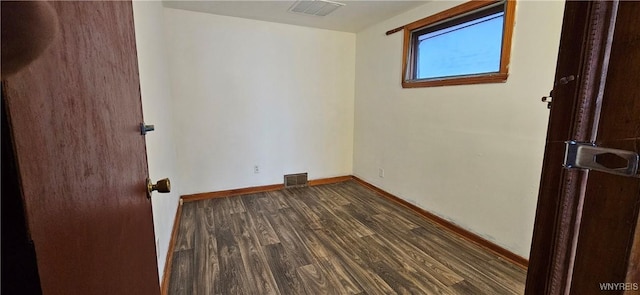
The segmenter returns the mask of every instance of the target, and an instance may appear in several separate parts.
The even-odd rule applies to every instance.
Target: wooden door
[[[145,180],[148,174],[144,136],[140,136],[139,125],[142,121],[142,114],[131,2],[118,1],[90,2],[51,2],[59,16],[60,35],[44,53],[28,67],[3,82],[3,90],[12,134],[28,227],[34,244],[41,287],[44,294],[160,294],[154,239],[151,203],[146,197]]]
[[[630,1],[585,2],[567,2],[566,6],[556,74],[549,128],[527,280],[526,294],[640,294],[640,274],[637,269],[640,256],[640,236],[637,228],[640,203],[640,178],[618,176],[597,171],[567,170],[562,168],[566,140],[595,142],[598,146],[640,152],[640,17],[640,2]],[[623,164],[613,158],[604,160],[603,164],[618,167]]]

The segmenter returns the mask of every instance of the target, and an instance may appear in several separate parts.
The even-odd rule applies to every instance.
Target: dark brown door
[[[637,225],[640,205],[640,178],[619,176],[596,171],[562,169],[565,141],[572,140],[594,143],[598,146],[640,152],[640,17],[640,2],[632,1],[585,2],[567,2],[565,12],[545,155],[526,289],[526,294],[640,294],[640,274],[637,269],[640,249]],[[608,167],[622,167],[628,163],[610,155],[596,160]]]
[[[43,294],[159,294],[159,287],[150,199],[146,198],[145,181],[147,171],[145,140],[138,130],[142,114],[131,2],[75,2],[52,2],[59,16],[60,35],[43,55],[22,71],[2,83],[12,133],[28,227],[34,244]]]

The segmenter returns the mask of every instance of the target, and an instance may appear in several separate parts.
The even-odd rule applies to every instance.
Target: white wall
[[[207,14],[166,8],[165,12],[166,38],[171,71],[171,82],[174,104],[179,170],[183,180],[184,194],[205,192],[278,183],[283,183],[283,174],[308,172],[311,179],[352,174],[355,61],[355,34]],[[261,172],[255,175],[253,167],[258,164]]]
[[[413,89],[402,89],[400,85],[402,34],[384,36],[385,31],[459,4],[447,1],[432,2],[354,34],[220,16],[163,8],[160,2],[136,2],[134,6],[144,115],[147,122],[156,125],[156,131],[146,136],[151,179],[172,178],[173,192],[168,195],[155,194],[153,198],[154,221],[158,247],[158,266],[162,273],[179,195],[282,182],[282,174],[308,171],[311,179],[353,174],[525,257],[529,252],[548,114],[544,104],[538,100],[551,89],[564,3],[519,1],[518,5],[509,79],[508,83]],[[385,178],[378,177],[378,168],[385,168]],[[260,174],[253,174],[254,163],[260,165]]]
[[[563,9],[563,2],[533,1],[518,1],[516,23],[508,83],[409,89],[401,89],[402,33],[386,36],[383,32],[460,4],[460,2],[434,1],[357,33],[354,165],[354,174],[375,185],[477,234],[523,257],[528,257],[533,226],[548,117],[547,105],[539,101],[552,88]],[[378,177],[378,168],[385,168],[385,178]]]
[[[151,132],[146,135],[147,154],[150,178],[155,181],[169,176],[172,183],[172,193],[165,194],[153,193],[152,202],[155,234],[157,241],[157,257],[159,273],[162,278],[175,215],[181,190],[183,186],[178,176],[172,108],[173,104],[170,92],[169,73],[165,48],[163,17],[163,9],[161,1],[134,1],[133,6],[141,92],[144,118],[147,124],[155,124],[155,131]]]

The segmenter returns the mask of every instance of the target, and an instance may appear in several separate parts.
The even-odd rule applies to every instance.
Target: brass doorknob
[[[156,185],[152,183],[151,179],[147,178],[147,194],[148,198],[150,198],[153,191],[157,191],[160,193],[167,193],[171,191],[170,180],[167,178],[162,179],[157,181]]]

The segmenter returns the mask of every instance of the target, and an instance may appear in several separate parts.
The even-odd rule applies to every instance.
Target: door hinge
[[[637,153],[630,151],[617,149],[598,147],[593,143],[588,142],[566,141],[566,148],[563,166],[568,169],[572,168],[593,170],[618,175],[632,177],[640,177],[638,174],[638,166],[640,157]]]
[[[551,109],[552,105],[553,94],[553,90],[551,90],[548,96],[543,96],[541,100],[542,102],[546,102],[547,104],[547,108],[550,109]]]

